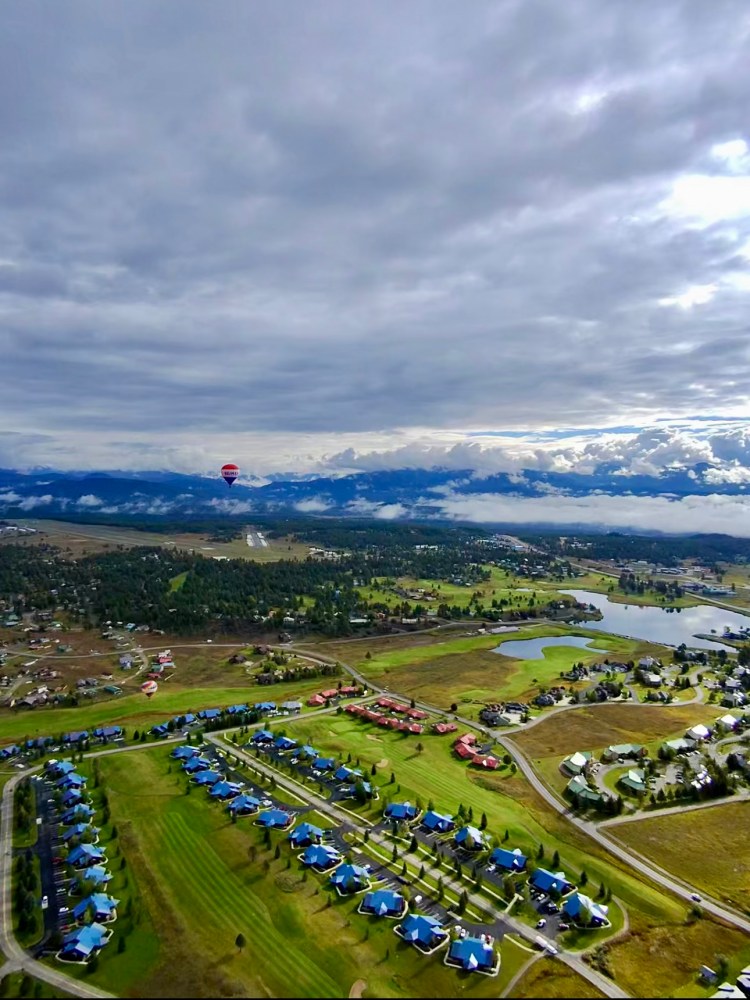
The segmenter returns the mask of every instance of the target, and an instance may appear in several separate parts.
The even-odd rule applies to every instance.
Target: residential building
[[[80,922],[90,916],[94,921],[99,923],[112,922],[116,919],[118,900],[105,893],[94,893],[74,906],[72,913],[75,919]]]
[[[419,813],[419,809],[408,802],[402,803],[392,803],[387,806],[384,812],[384,816],[390,820],[410,822],[416,819]]]
[[[294,819],[293,815],[279,809],[269,809],[261,812],[255,824],[268,828],[275,828],[284,829],[290,826]]]
[[[460,937],[452,941],[448,952],[445,958],[445,964],[461,968],[467,971],[481,972],[491,975],[497,975],[500,965],[500,956],[486,939],[486,935],[480,937]]]
[[[576,891],[567,897],[563,903],[562,908],[563,914],[573,922],[581,926],[593,928],[600,927],[608,924],[608,906],[599,904],[583,893]]]
[[[424,953],[430,953],[445,944],[448,939],[448,932],[444,930],[439,921],[430,916],[418,914],[408,914],[401,925],[394,930],[404,940],[412,944]]]
[[[542,892],[548,893],[553,892],[559,893],[563,897],[573,890],[574,886],[567,879],[564,872],[553,873],[543,868],[539,867],[534,870],[529,879],[529,883]]]
[[[293,847],[305,847],[311,844],[319,843],[323,836],[323,830],[307,822],[303,822],[291,831],[288,838]]]
[[[340,895],[355,894],[370,888],[369,871],[363,867],[352,864],[344,863],[335,870],[330,877],[331,884],[335,886]]]
[[[253,796],[245,794],[240,794],[229,803],[226,810],[235,815],[248,815],[256,812],[260,809],[261,801]]]
[[[365,895],[358,909],[360,913],[395,919],[400,918],[406,910],[406,901],[400,893],[386,889],[378,889]]]
[[[66,961],[81,962],[88,961],[90,957],[106,945],[112,932],[97,922],[77,928],[65,936],[60,950],[58,954],[59,958]]]
[[[433,810],[429,810],[422,818],[421,825],[431,832],[442,833],[447,833],[455,827],[455,822],[451,816],[439,814]]]
[[[578,751],[564,758],[561,764],[561,768],[570,775],[579,775],[585,772],[589,765],[592,755],[590,751]]]
[[[489,859],[490,863],[509,872],[519,872],[525,869],[527,858],[518,848],[512,850],[508,850],[501,848],[495,848],[492,852]]]
[[[338,864],[341,860],[341,855],[335,848],[330,845],[322,844],[310,844],[299,858],[303,864],[309,866],[318,871],[324,872]]]
[[[454,842],[456,846],[471,851],[484,849],[486,847],[485,836],[479,829],[471,825],[467,825],[459,829],[454,836]]]

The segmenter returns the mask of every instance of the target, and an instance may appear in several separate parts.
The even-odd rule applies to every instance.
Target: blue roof
[[[270,712],[276,710],[276,702],[265,701],[263,702],[259,702],[254,704],[254,709],[259,712]]]
[[[103,884],[109,881],[112,877],[110,873],[102,866],[95,865],[87,868],[85,872],[80,878],[83,880],[91,881],[95,884]]]
[[[414,819],[418,813],[417,807],[412,805],[408,802],[402,803],[392,803],[387,806],[385,810],[385,816],[391,819],[402,820],[407,820]]]
[[[407,941],[419,943],[430,949],[436,942],[436,938],[444,938],[447,932],[441,926],[439,921],[430,916],[414,914],[408,914],[400,926],[401,936]]]
[[[449,952],[449,958],[459,963],[467,970],[484,969],[491,968],[494,963],[494,953],[492,948],[479,938],[473,937],[464,937],[452,942]]]
[[[268,827],[286,827],[292,818],[290,814],[280,809],[267,809],[258,816],[257,824]]]
[[[306,848],[300,858],[304,864],[318,867],[324,869],[340,861],[340,855],[338,851],[330,845],[322,844],[312,844]]]
[[[292,831],[289,835],[289,839],[294,845],[301,846],[314,841],[323,836],[323,830],[307,822],[303,822]]]
[[[211,765],[211,761],[198,756],[193,756],[186,761],[183,765],[183,770],[190,774],[208,769]]]
[[[101,860],[105,857],[103,850],[97,846],[92,844],[84,843],[77,846],[68,854],[67,863],[75,865],[82,861],[84,865],[92,864]]]
[[[220,781],[221,781],[221,775],[217,772],[203,770],[205,771],[199,771],[194,777],[195,783],[199,785],[212,785]]]
[[[184,724],[191,723],[195,721],[196,717],[193,713],[185,713],[185,715],[181,717]]]
[[[490,856],[490,862],[509,871],[520,871],[524,869],[527,859],[520,851],[512,851],[497,847],[493,850]]]
[[[76,836],[80,836],[87,832],[94,836],[100,831],[93,827],[87,822],[77,822],[76,824],[69,827],[62,835],[62,839],[66,841]]]
[[[226,781],[217,781],[211,788],[209,793],[212,797],[225,799],[236,796],[239,792],[242,786],[238,783]]]
[[[303,756],[314,758],[318,757],[319,752],[316,749],[309,745],[304,745],[300,750],[300,755],[305,755]]]
[[[571,888],[571,883],[568,882],[563,872],[554,873],[542,868],[536,868],[530,877],[530,881],[534,886],[543,891],[547,892],[554,890],[564,893]]]
[[[352,769],[345,765],[341,765],[336,771],[334,775],[335,779],[341,781],[355,781],[357,777],[362,777],[362,771],[357,769]]]
[[[458,830],[454,837],[455,842],[460,845],[465,845],[469,848],[485,847],[485,840],[484,835],[478,828],[468,825]]]
[[[63,806],[68,807],[78,803],[82,801],[82,796],[79,790],[71,788],[64,793],[61,801]]]
[[[199,751],[193,747],[185,744],[176,748],[171,754],[172,758],[179,759],[188,760],[198,755]]]
[[[563,904],[563,912],[568,916],[575,919],[580,915],[581,911],[585,909],[589,911],[592,921],[605,922],[608,920],[608,907],[603,907],[596,903],[591,898],[576,891],[566,898]]]
[[[100,924],[92,923],[75,929],[63,938],[62,953],[77,953],[87,957],[93,951],[103,946],[107,940],[107,929]]]
[[[99,727],[94,730],[94,736],[101,738],[109,738],[121,735],[123,729],[119,726],[106,726],[104,727]]]
[[[333,758],[317,757],[312,762],[314,768],[321,770],[330,770],[333,768],[335,761]]]
[[[61,822],[66,825],[73,823],[77,823],[81,820],[90,818],[94,814],[94,810],[87,805],[80,803],[63,812],[61,818]]]
[[[260,800],[251,795],[241,794],[228,804],[228,810],[232,812],[253,812],[259,809],[260,805]]]
[[[296,740],[285,736],[279,736],[274,742],[275,747],[282,750],[290,749],[298,745]]]
[[[66,759],[66,760],[59,761],[54,764],[49,763],[47,766],[47,770],[60,775],[64,775],[75,771],[75,765],[71,761]]]
[[[63,739],[64,742],[77,742],[83,739],[88,738],[88,731],[75,731],[64,734]]]
[[[80,788],[86,783],[86,779],[80,775],[74,772],[72,772],[65,775],[56,782],[56,787],[61,788]]]
[[[431,830],[436,830],[444,832],[450,829],[455,825],[452,817],[448,815],[443,815],[438,813],[433,810],[429,810],[422,818],[422,825]]]
[[[227,711],[230,714],[240,714],[244,713],[248,711],[248,706],[245,704],[236,704],[238,705],[233,705],[228,708]]]
[[[202,710],[198,712],[198,718],[205,719],[211,719],[219,717],[221,714],[221,710],[217,708],[208,709]]]
[[[405,903],[404,897],[398,893],[387,889],[380,889],[366,894],[361,905],[362,910],[365,910],[379,916],[394,915],[400,915],[403,911]]]
[[[331,875],[331,883],[336,886],[348,890],[355,890],[366,887],[369,883],[369,874],[367,870],[360,866],[347,863],[343,863]]]
[[[165,735],[169,732],[168,725],[169,724],[164,723],[160,724],[157,724],[152,727],[151,732],[155,735]]]
[[[257,732],[252,736],[251,741],[253,743],[270,742],[274,740],[274,734],[270,731],[263,729]]]
[[[95,918],[100,916],[107,917],[111,915],[112,911],[116,909],[119,900],[113,898],[104,893],[94,893],[73,907],[73,916],[78,920],[87,915],[90,909]]]

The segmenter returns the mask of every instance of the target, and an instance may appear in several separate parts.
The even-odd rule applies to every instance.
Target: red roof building
[[[452,733],[457,731],[457,726],[452,723],[448,723],[438,722],[433,727],[434,732],[438,734],[443,735],[448,733]]]
[[[321,695],[324,699],[328,699],[338,697],[339,693],[338,689],[327,689],[329,690],[322,691]]]
[[[315,694],[309,698],[307,704],[312,707],[316,707],[325,705],[325,698],[319,694]]]
[[[410,718],[418,720],[422,720],[428,718],[428,713],[421,710],[415,709],[410,708],[406,713]]]
[[[454,747],[455,751],[460,758],[465,759],[473,758],[475,755],[471,747],[461,742],[455,742]]]
[[[495,770],[498,766],[499,763],[496,757],[490,755],[486,756],[476,755],[471,759],[471,764],[487,770]]]

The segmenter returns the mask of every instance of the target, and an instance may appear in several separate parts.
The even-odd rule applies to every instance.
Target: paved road
[[[370,842],[380,847],[389,855],[392,848],[391,840],[368,820],[352,814],[314,792],[304,785],[284,775],[276,768],[234,746],[228,747],[218,734],[206,734],[206,740],[245,760],[250,766],[274,778],[277,784],[306,801],[317,810],[326,815],[348,832],[353,832],[362,837],[367,828]],[[514,933],[534,945],[539,932],[506,913],[504,908],[496,908],[487,897],[473,892],[468,892],[469,903],[479,912],[488,914],[492,922],[500,920]],[[593,984],[608,997],[621,998],[629,996],[618,985],[586,964],[580,954],[559,951],[558,958]],[[442,878],[445,885],[458,894],[466,889],[465,884],[457,881],[444,870],[435,869],[423,856],[413,856],[407,851],[403,851],[401,857],[412,861],[415,866],[424,865],[426,871],[435,879]]]

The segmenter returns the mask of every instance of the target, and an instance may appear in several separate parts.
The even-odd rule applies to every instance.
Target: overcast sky
[[[98,2],[5,0],[0,39],[0,464],[202,469],[229,458],[255,470],[309,468],[325,454],[341,465],[363,451],[487,444],[493,433],[613,426],[688,426],[693,416],[748,417],[750,253],[750,10],[744,0],[495,0],[491,3],[404,2]]]

